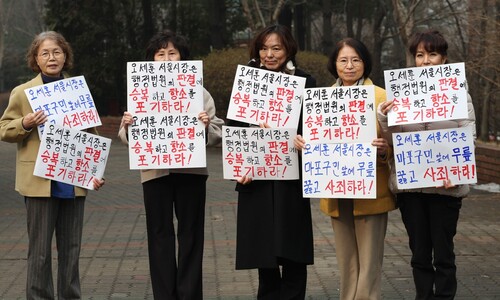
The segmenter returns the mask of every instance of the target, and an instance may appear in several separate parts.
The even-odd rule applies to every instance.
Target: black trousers
[[[203,299],[202,280],[202,264],[204,240],[204,225],[207,175],[179,174],[174,173],[143,183],[144,201],[146,213],[150,272],[154,299]],[[177,219],[177,237],[174,226],[174,212]],[[178,256],[176,259],[176,238],[178,245]]]
[[[295,262],[287,259],[280,258],[278,261],[281,266],[281,272],[279,268],[258,268],[259,278],[259,285],[257,299],[268,300],[287,300],[292,299],[301,300],[305,299],[307,279],[307,264]]]
[[[457,224],[462,203],[460,198],[435,194],[415,193],[400,193],[397,197],[403,221],[409,237],[409,245],[412,252],[411,264],[416,291],[416,299],[454,299],[457,288],[455,257],[453,240],[456,233]]]

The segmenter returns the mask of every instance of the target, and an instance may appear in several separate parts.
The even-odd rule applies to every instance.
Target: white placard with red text
[[[206,167],[205,132],[205,125],[198,119],[197,114],[191,114],[138,114],[134,116],[134,123],[128,127],[129,153],[129,157],[130,169],[164,169],[187,168],[195,168]]]
[[[187,113],[200,113],[203,109],[203,68],[202,61],[148,61],[144,62],[127,62],[127,107],[129,112],[133,115],[159,113],[164,114]]]
[[[477,169],[475,161],[474,140],[471,126],[466,127],[435,130],[411,132],[393,133],[394,158],[396,167],[397,183],[399,189],[408,189],[443,186],[443,180],[450,180],[452,184],[468,184],[477,182]]]
[[[377,137],[376,126],[376,117],[374,105],[375,97],[375,90],[373,85],[361,86],[337,87],[305,89],[304,97],[303,118],[303,136],[306,141],[312,143],[372,142]]]
[[[237,65],[231,96],[227,113],[227,118],[234,120],[256,125],[263,123],[267,123],[272,128],[297,128],[300,116],[303,95],[306,79],[302,77],[241,65]]]
[[[337,143],[335,144],[306,144],[305,149],[302,150],[302,166],[303,196],[309,198],[349,198],[376,199],[376,159],[377,153],[376,148],[369,143]]]
[[[465,69],[464,63],[455,63],[431,66],[389,70],[384,71],[385,84],[388,100],[393,100],[394,106],[388,114],[388,124],[389,126],[459,119],[464,119],[468,117]]]
[[[88,189],[93,190],[93,179],[96,178],[102,179],[110,151],[111,139],[103,137],[86,132],[67,128],[54,124],[48,124],[45,127],[35,165],[34,175]]]
[[[24,91],[34,112],[43,110],[48,119],[45,124],[38,126],[39,137],[41,137],[45,126],[49,124],[56,124],[68,128],[79,130],[99,126],[102,124],[88,86],[83,75],[60,80],[31,88]]]
[[[294,148],[293,139],[296,135],[296,129],[292,129],[282,128],[278,129],[251,127],[235,127],[223,126],[222,142],[223,152],[223,169],[224,179],[237,179],[243,176],[248,176],[255,180],[284,180],[299,179],[299,163],[297,150]]]

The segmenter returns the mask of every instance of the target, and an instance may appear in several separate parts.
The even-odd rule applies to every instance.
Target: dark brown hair
[[[173,32],[167,29],[158,33],[150,39],[146,48],[146,60],[150,61],[154,60],[154,56],[160,49],[167,48],[168,44],[172,43],[173,47],[178,50],[181,57],[181,60],[185,60],[189,59],[190,51],[189,53],[188,43],[187,39],[183,36],[177,35]]]
[[[38,73],[41,72],[36,60],[40,46],[44,41],[48,39],[54,41],[61,48],[65,55],[65,60],[63,70],[70,70],[73,66],[73,52],[71,47],[62,35],[54,31],[46,31],[40,33],[35,37],[30,46],[26,54],[27,64],[29,68]]]
[[[448,43],[440,32],[435,30],[428,30],[428,31],[416,33],[412,36],[409,42],[409,50],[413,57],[415,57],[417,51],[418,45],[422,43],[424,48],[428,52],[436,52],[443,56],[447,56]]]
[[[276,33],[278,36],[286,52],[287,58],[284,65],[280,67],[283,68],[290,59],[296,66],[295,57],[297,53],[298,49],[298,45],[291,32],[289,28],[283,25],[277,24],[273,24],[275,25],[270,25],[261,30],[254,38],[250,47],[250,59],[260,63],[260,58],[259,51],[263,48],[265,41],[270,34]]]

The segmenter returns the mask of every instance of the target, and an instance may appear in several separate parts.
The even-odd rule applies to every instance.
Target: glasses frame
[[[64,56],[64,51],[60,50],[55,50],[51,52],[49,51],[45,51],[37,55],[39,57],[40,57],[44,60],[49,60],[52,55],[53,58],[57,60]]]
[[[345,68],[350,62],[353,67],[358,67],[362,65],[363,64],[363,60],[359,58],[353,58],[351,59],[343,58],[341,59],[336,61],[337,64],[344,68]]]

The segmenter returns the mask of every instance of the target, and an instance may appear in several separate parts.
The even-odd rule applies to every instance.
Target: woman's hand
[[[383,115],[387,115],[387,113],[391,110],[394,105],[393,100],[388,100],[380,104],[380,110]]]
[[[389,145],[386,139],[382,138],[377,138],[372,141],[372,146],[377,147],[377,154],[382,157],[385,157],[386,153],[387,155],[387,150],[389,146]]]
[[[446,189],[452,188],[456,186],[450,181],[452,180],[448,179],[445,179],[447,180],[443,180],[443,187]]]
[[[105,179],[94,178],[93,180],[93,184],[94,190],[98,191],[105,183]]]
[[[132,114],[126,111],[125,111],[122,118],[120,127],[124,127],[126,131],[127,129],[128,131],[128,126],[133,124],[134,121],[133,118]]]
[[[210,122],[210,118],[206,112],[207,111],[203,111],[199,113],[198,118],[200,121],[204,123],[206,129],[209,126]]]
[[[248,184],[252,182],[252,178],[248,176],[244,175],[246,176],[243,176],[237,179],[237,182],[243,185],[244,185]]]
[[[262,128],[271,128],[271,126],[267,123],[259,123],[259,127]]]
[[[294,139],[294,145],[297,150],[302,151],[305,147],[306,142],[301,135],[297,135]]]
[[[22,122],[22,126],[27,130],[31,130],[32,128],[45,123],[48,119],[43,110],[41,110],[36,112],[27,114],[23,119]]]

